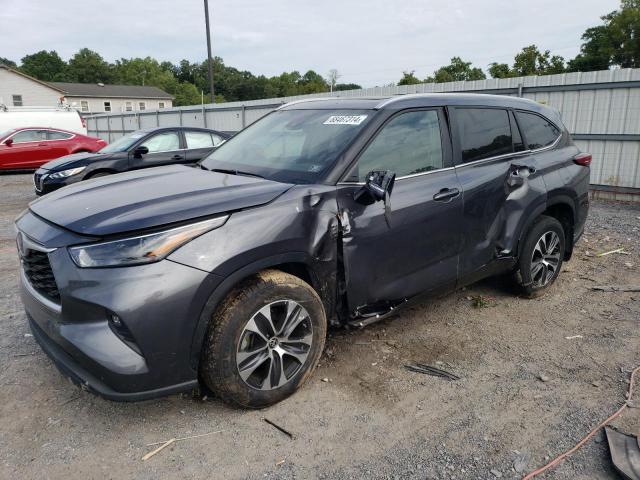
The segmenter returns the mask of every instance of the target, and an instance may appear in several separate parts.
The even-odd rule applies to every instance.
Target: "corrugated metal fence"
[[[544,103],[560,111],[565,124],[580,148],[593,154],[591,182],[600,190],[614,192],[622,199],[636,197],[640,194],[640,69],[621,69],[592,72],[581,72],[543,76],[535,76],[448,83],[382,87],[318,94],[241,102],[182,107],[152,111],[116,113],[87,116],[88,134],[98,136],[110,142],[129,132],[142,128],[177,125],[206,127],[223,131],[238,131],[284,103],[299,99],[330,96],[343,97],[378,96],[417,93],[446,92],[472,92],[520,96]]]

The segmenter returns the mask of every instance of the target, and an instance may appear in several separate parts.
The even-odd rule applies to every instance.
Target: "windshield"
[[[135,143],[140,139],[146,135],[146,132],[136,131],[120,138],[99,150],[99,153],[111,153],[122,152],[126,151]]]
[[[8,136],[16,130],[14,129],[10,129],[12,130],[8,130],[0,132],[0,139],[3,139]]]
[[[284,110],[274,112],[253,124],[230,139],[200,163],[205,169],[214,170],[236,171],[240,174],[249,174],[287,183],[313,183],[334,164],[336,160],[375,113],[370,110]]]

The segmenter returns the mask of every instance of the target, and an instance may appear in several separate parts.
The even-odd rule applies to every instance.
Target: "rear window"
[[[515,113],[519,125],[525,137],[528,149],[532,150],[542,148],[553,144],[560,134],[560,130],[546,119],[536,114],[518,111]]]
[[[187,149],[212,148],[214,144],[211,134],[207,132],[191,131],[185,131],[184,133],[187,145]]]
[[[48,131],[48,139],[51,140],[62,140],[71,138],[74,135],[69,133],[57,131]]]
[[[463,162],[470,162],[513,152],[512,138],[508,112],[502,109],[476,108],[455,108],[454,113],[458,129]]]

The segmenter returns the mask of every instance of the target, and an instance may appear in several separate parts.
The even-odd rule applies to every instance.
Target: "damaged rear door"
[[[464,245],[460,259],[460,277],[466,283],[490,273],[492,268],[498,267],[497,258],[509,259],[516,256],[517,243],[522,226],[530,216],[546,203],[546,189],[544,181],[536,163],[536,157],[527,150],[512,112],[504,108],[480,107],[451,107],[454,152],[457,174],[464,191]]]
[[[385,310],[395,302],[438,287],[446,288],[454,286],[457,278],[458,256],[462,242],[462,191],[453,167],[450,140],[443,108],[431,108],[402,111],[390,117],[359,155],[355,165],[345,178],[354,182],[340,182],[338,190],[338,201],[341,212],[342,239],[346,286],[349,308],[352,315],[362,315]],[[369,201],[357,194],[371,171],[395,172],[396,178],[393,189],[387,200]]]

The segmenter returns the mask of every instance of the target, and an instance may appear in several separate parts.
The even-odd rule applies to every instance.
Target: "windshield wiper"
[[[213,169],[209,169],[209,171],[228,174],[248,176],[264,179],[265,177],[261,176],[261,175],[250,172],[243,171],[234,169],[230,169],[212,168]],[[201,167],[206,169],[206,167],[201,166]]]

